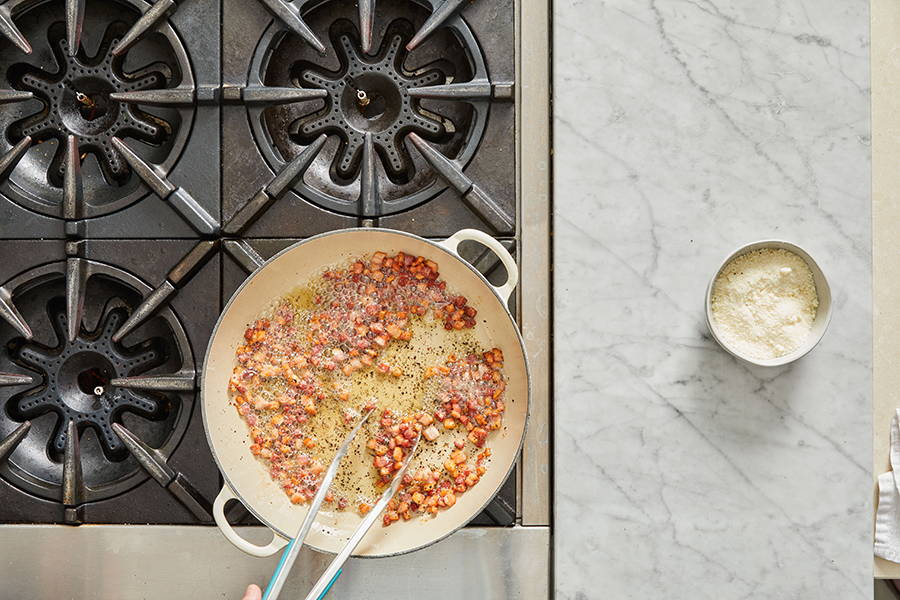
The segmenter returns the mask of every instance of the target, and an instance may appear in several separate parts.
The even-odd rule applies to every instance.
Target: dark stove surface
[[[304,237],[343,227],[390,227],[441,239],[466,226],[489,230],[515,252],[516,213],[513,0],[471,4],[450,0],[361,0],[358,4],[329,0],[289,4],[276,0],[156,0],[6,0],[0,12],[0,84],[0,356],[0,522],[109,523],[210,523],[210,502],[222,484],[206,444],[196,388],[201,359],[220,309],[240,283],[268,257]],[[513,524],[516,514],[515,474],[476,524]],[[495,277],[493,255],[474,245],[461,251],[490,277]],[[253,520],[235,506],[229,518],[244,524]]]

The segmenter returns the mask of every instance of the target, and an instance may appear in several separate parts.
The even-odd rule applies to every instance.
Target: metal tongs
[[[318,490],[296,535],[287,546],[263,594],[263,600],[276,600],[296,559],[304,540],[310,529],[332,482],[337,473],[341,461],[348,451],[351,443],[362,426],[375,411],[374,407],[364,415],[342,443],[324,476]],[[378,501],[362,520],[343,548],[332,561],[307,596],[305,600],[319,600],[327,593],[341,572],[343,565],[377,519],[397,490],[417,448],[421,436],[420,432],[401,469],[396,472],[389,488],[383,493]]]

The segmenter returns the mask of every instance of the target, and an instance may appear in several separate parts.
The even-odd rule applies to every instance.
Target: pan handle
[[[228,522],[224,513],[225,504],[232,499],[236,499],[240,501],[227,484],[224,484],[213,505],[213,513],[216,524],[228,540],[239,549],[250,555],[258,557],[265,557],[273,555],[286,545],[288,541],[273,532],[273,538],[266,546],[260,546],[249,542],[240,536]]]
[[[497,255],[507,272],[507,280],[502,286],[492,286],[501,299],[506,303],[517,285],[519,276],[518,266],[512,256],[500,242],[491,236],[479,230],[473,229],[462,229],[439,244],[446,248],[459,257],[457,249],[461,242],[470,240],[483,244]]]

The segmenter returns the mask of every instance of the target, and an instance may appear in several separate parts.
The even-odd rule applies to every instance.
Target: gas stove
[[[517,257],[523,277],[512,307],[523,330],[535,375],[531,425],[518,468],[486,511],[449,541],[415,555],[447,561],[448,545],[475,546],[483,536],[495,549],[488,561],[527,562],[534,573],[527,588],[508,581],[503,595],[547,588],[549,580],[549,283],[548,6],[505,0],[469,3],[458,0],[328,0],[290,3],[279,0],[8,0],[0,4],[0,274],[0,540],[29,548],[0,568],[21,596],[30,597],[37,562],[28,562],[29,549],[52,555],[48,544],[66,545],[66,572],[78,571],[86,556],[102,552],[117,597],[144,597],[148,591],[183,598],[172,577],[134,582],[132,560],[147,560],[159,574],[179,569],[176,544],[213,551],[226,574],[212,568],[183,581],[236,596],[240,582],[261,579],[272,564],[234,554],[211,525],[210,504],[222,483],[205,441],[199,407],[198,372],[215,320],[231,294],[265,259],[302,238],[343,227],[388,227],[440,239],[468,226],[497,236]],[[503,276],[492,253],[473,245],[461,253],[495,282]],[[51,578],[68,597],[96,596],[85,578],[82,587]],[[228,518],[254,536],[254,519],[236,503]],[[355,574],[340,584],[351,594],[365,579]],[[312,579],[320,559],[310,552],[305,568]],[[119,549],[112,558],[103,548],[112,542]]]

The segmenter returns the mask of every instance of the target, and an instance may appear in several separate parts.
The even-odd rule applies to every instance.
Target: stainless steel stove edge
[[[519,0],[516,5],[517,75],[517,99],[518,105],[517,140],[519,239],[519,266],[522,277],[519,287],[519,319],[532,373],[532,397],[530,419],[520,463],[519,512],[522,526],[550,526],[552,510],[551,478],[552,350],[551,303],[551,233],[550,78],[550,1]]]
[[[216,528],[187,526],[84,525],[76,528],[47,525],[0,525],[0,548],[4,548],[0,568],[4,598],[68,598],[74,600],[139,600],[217,598],[238,600],[248,583],[266,584],[279,556],[260,559],[245,555],[226,542]],[[546,527],[519,527],[466,528],[435,545],[412,554],[382,559],[351,559],[330,594],[336,598],[371,598],[376,589],[378,597],[421,598],[424,584],[428,586],[428,597],[435,600],[466,598],[493,599],[521,599],[548,598],[550,591],[550,529]],[[332,558],[304,547],[285,588],[284,597],[302,597]],[[241,534],[259,543],[271,534],[264,528],[244,527]]]

